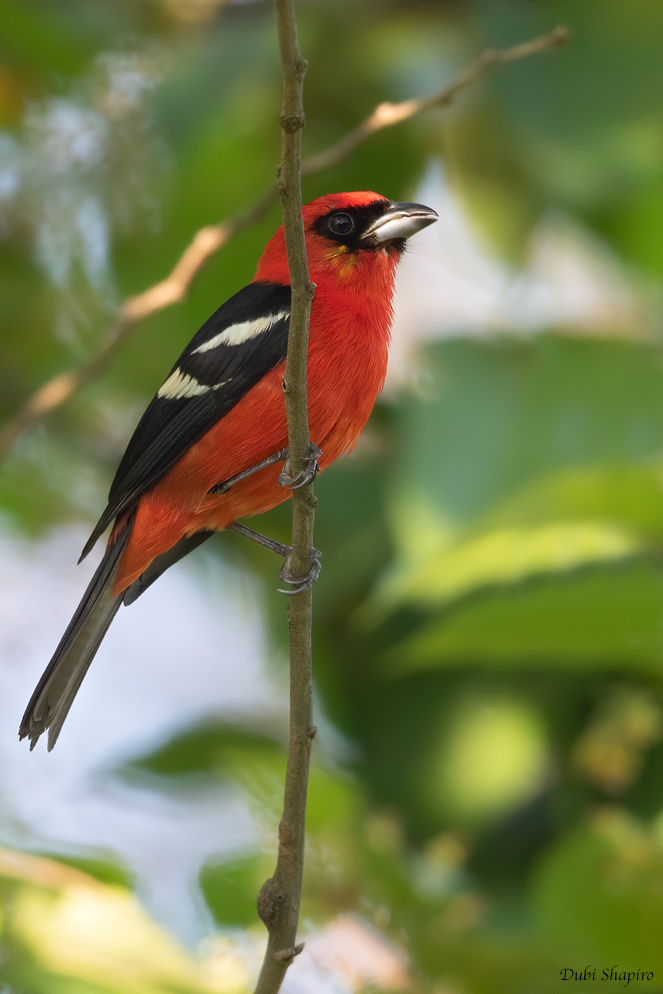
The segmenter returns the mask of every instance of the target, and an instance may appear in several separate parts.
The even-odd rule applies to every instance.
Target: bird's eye
[[[331,216],[328,223],[330,229],[333,234],[341,236],[345,236],[351,233],[355,227],[355,223],[352,217],[348,213],[338,212]]]

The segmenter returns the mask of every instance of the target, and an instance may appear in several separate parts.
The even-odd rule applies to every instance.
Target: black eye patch
[[[384,211],[390,206],[390,201],[382,199],[361,207],[352,207],[334,210],[313,221],[311,228],[324,238],[330,241],[346,245],[350,251],[354,251],[371,247],[360,242],[361,237],[374,221],[383,215]]]

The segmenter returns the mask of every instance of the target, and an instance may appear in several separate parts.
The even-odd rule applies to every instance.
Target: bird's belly
[[[233,520],[266,512],[289,498],[291,491],[276,484],[283,464],[272,465],[236,483],[226,494],[209,495],[211,488],[263,460],[287,445],[287,424],[281,384],[284,370],[283,364],[266,376],[189,450],[139,502],[131,538],[122,559],[113,594],[121,592],[140,575],[154,558],[171,548],[181,537],[203,530],[222,530]],[[309,437],[324,451],[319,461],[322,469],[353,447],[366,422],[383,381],[386,362],[386,343],[383,360],[370,363],[355,362],[351,366],[309,361]]]

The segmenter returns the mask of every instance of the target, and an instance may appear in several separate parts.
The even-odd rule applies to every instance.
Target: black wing
[[[81,559],[85,557],[108,525],[160,479],[188,449],[233,408],[256,383],[286,358],[290,313],[291,287],[267,282],[255,282],[241,290],[220,307],[195,335],[149,405],[136,428],[118,468],[109,493],[109,502],[83,551]]]

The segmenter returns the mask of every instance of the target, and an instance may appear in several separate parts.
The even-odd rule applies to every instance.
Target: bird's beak
[[[438,218],[437,213],[430,208],[419,204],[402,202],[391,204],[387,211],[379,218],[364,232],[362,239],[370,240],[374,242],[383,243],[399,239],[407,239],[417,232],[435,222]]]

